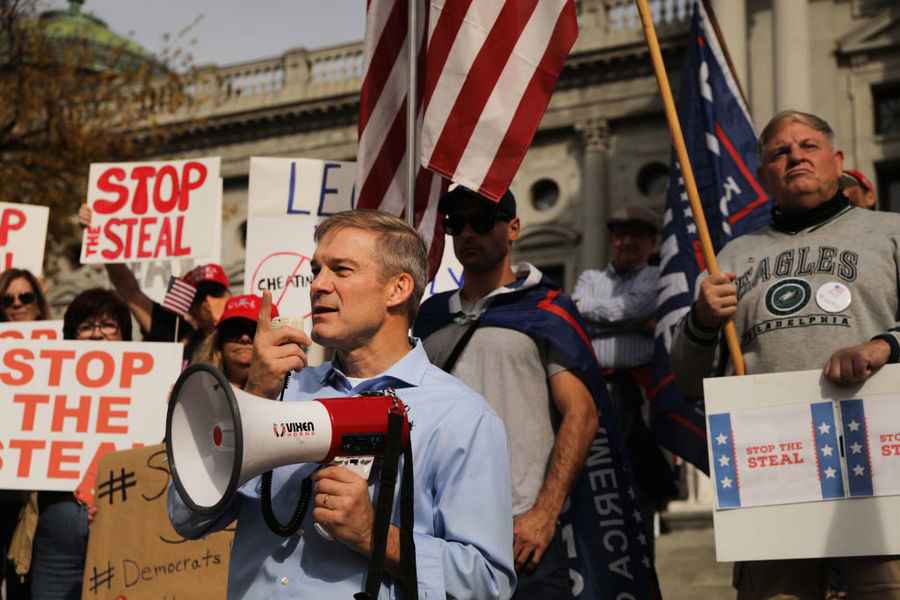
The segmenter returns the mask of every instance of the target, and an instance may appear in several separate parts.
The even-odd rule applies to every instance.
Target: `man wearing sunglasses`
[[[511,458],[515,564],[519,580],[514,598],[571,599],[570,565],[558,520],[582,472],[587,453],[598,432],[598,402],[603,413],[602,380],[577,310],[565,294],[535,267],[527,263],[512,266],[510,252],[521,231],[514,196],[508,190],[496,203],[465,187],[456,186],[441,198],[439,209],[444,215],[444,229],[453,239],[455,254],[464,267],[462,289],[433,296],[422,307],[414,331],[422,340],[431,361],[462,380],[484,396],[505,423]],[[631,586],[647,585],[648,577],[638,582],[622,580],[601,592],[630,593],[634,597],[650,597]],[[631,522],[615,535],[638,546],[636,527]],[[627,474],[617,471],[617,483],[627,489]],[[610,440],[611,453],[621,455],[621,445]],[[602,532],[592,538],[604,539]],[[594,564],[603,565],[602,556]]]

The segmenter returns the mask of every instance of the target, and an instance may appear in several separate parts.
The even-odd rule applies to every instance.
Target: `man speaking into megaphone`
[[[493,599],[510,597],[515,583],[508,449],[503,424],[480,395],[430,363],[420,342],[408,336],[426,284],[427,252],[424,242],[406,222],[381,212],[357,210],[339,213],[320,223],[315,235],[317,246],[312,261],[314,279],[310,287],[313,341],[335,351],[334,361],[307,368],[304,350],[311,342],[303,332],[290,327],[272,329],[270,320],[271,296],[264,295],[254,343],[254,352],[245,392],[274,400],[282,393],[287,402],[355,396],[392,387],[408,410],[413,465],[413,534],[419,598]],[[343,467],[300,464],[274,468],[271,485],[272,508],[282,521],[288,517],[297,503],[303,481],[310,477],[314,485],[313,505],[296,534],[286,538],[273,534],[262,516],[260,476],[245,483],[217,516],[190,510],[173,487],[169,491],[169,516],[180,535],[194,539],[238,521],[230,565],[228,598],[350,598],[362,589],[372,548],[374,469],[369,480]],[[395,498],[385,554],[386,574],[399,577],[402,569],[398,502]],[[382,589],[380,599],[390,592]]]

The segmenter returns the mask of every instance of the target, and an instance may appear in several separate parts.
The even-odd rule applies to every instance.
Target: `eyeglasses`
[[[94,322],[92,321],[79,324],[76,328],[76,334],[79,336],[84,336],[92,334],[95,330],[99,329],[102,335],[115,335],[119,330],[119,326],[117,322],[113,321],[106,321]]]
[[[17,295],[9,294],[4,294],[0,300],[0,306],[5,309],[10,307],[16,303],[16,297],[21,305],[29,305],[35,302],[36,298],[36,294],[33,292],[25,292]]]
[[[468,224],[475,233],[479,235],[483,235],[489,233],[495,226],[498,221],[509,221],[510,217],[503,213],[498,211],[485,210],[467,214],[460,212],[445,214],[443,222],[445,231],[450,235],[454,237],[460,235]]]

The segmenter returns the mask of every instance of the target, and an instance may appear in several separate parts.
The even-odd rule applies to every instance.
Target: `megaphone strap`
[[[401,491],[400,564],[403,572],[396,580],[401,590],[404,600],[418,600],[414,542],[412,537],[414,513],[413,498],[413,477],[411,443],[403,447],[403,426],[406,418],[400,412],[390,411],[388,419],[388,433],[386,447],[375,509],[375,519],[373,525],[373,541],[364,591],[354,595],[355,600],[373,600],[377,598],[382,582],[388,533],[401,452],[405,458]]]
[[[312,494],[312,480],[308,477],[302,481],[300,495],[294,512],[287,524],[282,524],[274,513],[271,494],[272,470],[262,473],[261,503],[263,517],[270,530],[283,537],[289,537],[295,534],[300,528],[307,511]]]

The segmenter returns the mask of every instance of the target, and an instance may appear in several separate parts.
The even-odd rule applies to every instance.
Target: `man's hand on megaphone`
[[[367,481],[347,468],[339,466],[328,466],[317,471],[311,476],[317,487],[314,499],[313,520],[323,526],[334,538],[367,557],[371,552],[374,517],[374,508],[369,498]]]
[[[253,344],[253,354],[245,390],[250,393],[267,398],[274,399],[281,392],[286,374],[292,370],[302,370],[307,364],[306,348],[311,344],[311,340],[304,332],[288,326],[273,329],[271,322],[272,298],[270,292],[264,292],[261,304],[258,322]]]

